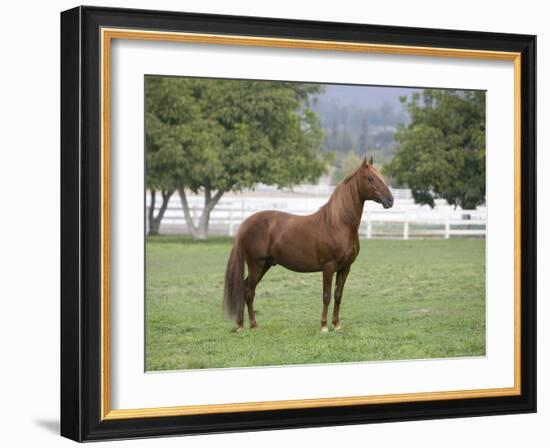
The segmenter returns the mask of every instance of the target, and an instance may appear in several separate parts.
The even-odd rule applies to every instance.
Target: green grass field
[[[225,238],[213,238],[205,242],[194,242],[184,237],[161,236],[148,239],[146,249],[146,367],[147,371],[229,367],[259,366],[476,356],[485,355],[485,241],[468,239],[399,241],[379,240],[363,241],[359,257],[353,265],[345,289],[340,313],[342,329],[324,335],[320,333],[321,293],[321,273],[297,274],[278,266],[269,271],[257,288],[255,306],[259,328],[235,334],[233,324],[222,319],[222,296],[225,267],[232,240]]]

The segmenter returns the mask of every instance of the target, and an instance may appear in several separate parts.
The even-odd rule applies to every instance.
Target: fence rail
[[[410,199],[397,199],[394,208],[386,210],[376,204],[368,203],[363,214],[359,232],[361,238],[391,238],[400,239],[421,238],[486,237],[486,208],[470,211],[457,210],[441,202],[435,209],[419,206]],[[218,204],[211,214],[209,228],[211,234],[234,236],[240,224],[249,216],[258,211],[272,209],[303,215],[315,212],[326,198],[315,201],[303,200],[293,203],[284,198],[244,198],[233,197]],[[189,234],[178,198],[172,198],[167,209],[161,225],[161,232],[173,234]],[[190,212],[196,225],[202,211],[201,197],[190,198]]]

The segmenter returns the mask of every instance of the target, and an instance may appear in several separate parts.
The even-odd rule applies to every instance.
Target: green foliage
[[[332,184],[337,184],[346,176],[356,169],[362,161],[362,160],[355,151],[349,150],[345,155],[340,161],[339,166],[334,172],[332,179]]]
[[[362,161],[362,159],[354,152],[350,151],[343,160],[342,163],[342,168],[346,176],[352,172],[357,169],[357,168]]]
[[[411,117],[411,123],[407,126],[399,126],[396,135],[396,139],[399,145],[394,159],[384,167],[384,173],[395,179],[397,183],[411,188],[415,201],[419,203],[434,206],[434,200],[439,197],[445,198],[449,204],[468,209],[472,209],[485,202],[485,92],[475,91],[427,90],[420,94],[415,94],[409,102],[402,100]]]
[[[287,186],[305,180],[313,181],[325,171],[325,160],[319,151],[322,139],[322,133],[315,114],[309,109],[308,97],[321,91],[321,86],[310,84],[260,81],[201,79],[146,76],[146,143],[147,185],[151,188],[182,186],[197,192],[204,188],[221,191],[239,190],[258,182]]]
[[[146,370],[162,370],[322,363],[438,358],[468,356],[484,356],[485,349],[485,241],[464,239],[399,241],[381,240],[361,241],[362,248],[347,280],[341,308],[342,331],[321,335],[319,322],[322,305],[322,282],[320,273],[304,274],[295,273],[278,266],[271,269],[259,284],[254,302],[259,329],[233,333],[234,323],[223,321],[222,304],[224,270],[232,241],[227,238],[213,238],[206,242],[193,242],[188,237],[149,237],[147,241],[146,298]]]

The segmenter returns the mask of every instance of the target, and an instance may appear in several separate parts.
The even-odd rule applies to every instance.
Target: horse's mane
[[[321,207],[320,211],[331,224],[343,223],[358,227],[360,222],[363,209],[363,201],[360,200],[359,188],[357,182],[357,174],[361,167],[360,167],[344,178],[337,186],[326,204]]]

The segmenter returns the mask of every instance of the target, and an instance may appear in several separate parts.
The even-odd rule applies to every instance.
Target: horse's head
[[[358,172],[360,174],[361,182],[360,181],[361,194],[364,200],[372,200],[381,204],[382,204],[385,209],[393,207],[394,199],[392,194],[378,170],[373,165],[373,159],[371,155],[370,160],[367,160],[366,156]]]

